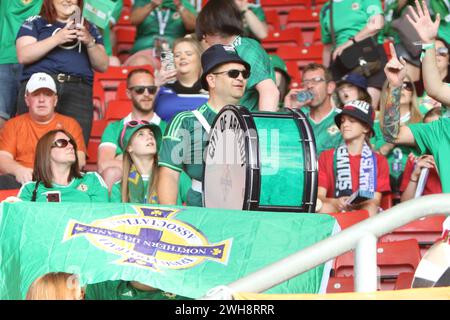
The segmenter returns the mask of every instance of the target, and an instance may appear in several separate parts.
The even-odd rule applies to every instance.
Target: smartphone
[[[76,29],[78,24],[81,24],[81,11],[79,7],[78,6],[74,6],[74,11],[72,15],[70,16],[68,21],[73,21],[74,23],[68,28],[71,30]]]

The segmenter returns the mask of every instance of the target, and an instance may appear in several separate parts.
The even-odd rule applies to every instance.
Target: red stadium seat
[[[100,140],[104,130],[105,129],[107,125],[107,121],[104,119],[100,119],[102,120],[94,120],[92,124],[92,127],[90,135],[90,139],[95,139]]]
[[[328,283],[326,291],[327,294],[332,293],[354,292],[354,278],[352,277],[330,277]]]
[[[296,88],[300,87],[301,79],[302,81],[301,74],[301,73],[295,61],[285,61],[288,73],[291,77],[291,81],[290,86],[292,88]]]
[[[377,248],[377,264],[380,269],[381,288],[384,290],[392,290],[396,279],[401,272],[414,272],[420,261],[421,257],[419,247],[417,241],[413,239],[408,240],[383,243],[378,243]],[[335,258],[334,275],[338,277],[347,276],[353,276],[354,258],[354,253],[352,251]]]
[[[17,196],[19,189],[8,189],[6,190],[0,190],[0,201],[2,201],[11,196]]]
[[[280,18],[276,10],[264,10],[265,15],[267,24],[268,24],[269,31],[282,29],[281,28]]]
[[[341,228],[341,230],[345,229],[368,218],[369,218],[369,214],[367,210],[354,210],[356,211],[345,212],[333,213],[329,214],[334,217],[336,219],[339,224]]]
[[[266,51],[271,52],[275,52],[281,45],[293,47],[303,46],[303,41],[301,31],[299,28],[289,28],[291,29],[280,30],[276,30],[270,31],[267,37],[262,40],[261,44]]]
[[[413,239],[417,240],[420,246],[422,254],[423,255],[430,246],[441,236],[442,230],[442,224],[446,217],[447,216],[441,215],[434,216],[424,217],[410,223],[395,230],[391,233],[384,236],[380,238],[380,242],[399,241],[397,240]]]
[[[130,9],[127,7],[123,7],[121,14],[118,21],[117,20],[116,26],[132,26],[130,19]]]
[[[316,28],[313,35],[312,40],[312,45],[316,45],[318,44],[322,45],[321,28]]]
[[[108,104],[108,108],[106,109],[105,118],[106,121],[110,122],[119,120],[127,116],[132,110],[132,102],[129,100],[124,101],[124,100],[118,101],[120,100],[113,100]]]
[[[135,27],[122,27],[120,26],[115,28],[116,38],[116,48],[117,54],[120,54],[126,52],[126,53],[130,53],[135,41],[136,31]]]
[[[320,14],[319,10],[305,9],[294,9],[289,11],[287,18],[287,23],[286,27],[289,28],[294,27],[298,27],[302,29],[315,29],[320,26],[319,20]]]
[[[93,86],[93,95],[94,115],[94,120],[95,120],[103,118],[104,113],[106,105],[105,102],[105,93],[103,88],[100,83],[94,81]]]
[[[276,10],[280,15],[280,13],[284,13],[286,14],[291,10],[295,8],[306,8],[308,5],[310,0],[261,0],[260,3],[261,7],[265,9],[272,9]]]
[[[116,95],[116,99],[114,100],[130,100],[127,95],[126,90],[127,90],[127,86],[126,82],[121,82],[118,87]]]
[[[399,274],[394,287],[394,290],[399,290],[410,289],[414,278],[414,273],[408,272],[403,272]]]
[[[276,53],[285,61],[296,61],[299,68],[301,68],[312,62],[322,63],[322,59],[323,45],[314,45],[309,47],[297,47],[281,46],[278,48]]]

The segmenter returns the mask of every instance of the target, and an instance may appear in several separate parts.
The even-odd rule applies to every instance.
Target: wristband
[[[435,43],[433,42],[431,43],[422,44],[422,51],[425,51],[432,48],[435,48]]]

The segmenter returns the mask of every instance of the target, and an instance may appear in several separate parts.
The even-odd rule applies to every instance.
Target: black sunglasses
[[[157,90],[157,86],[134,86],[127,89],[134,91],[137,94],[143,94],[146,89],[149,94],[155,94]]]
[[[408,91],[413,91],[413,84],[410,82],[403,82],[402,87],[402,89],[404,89]]]
[[[75,145],[74,141],[70,139],[70,140],[65,139],[61,138],[56,140],[52,143],[52,148],[56,147],[57,148],[64,148],[70,143],[73,145],[71,146],[75,146]]]
[[[235,79],[238,78],[241,73],[244,79],[248,79],[250,75],[250,71],[246,69],[244,70],[231,69],[226,71],[212,73],[215,75],[227,73],[228,77]]]

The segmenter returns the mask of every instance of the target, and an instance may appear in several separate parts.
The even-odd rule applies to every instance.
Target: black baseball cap
[[[203,89],[208,90],[208,85],[206,81],[206,77],[210,72],[217,67],[223,64],[233,62],[243,64],[249,72],[251,68],[249,64],[240,58],[233,46],[217,44],[210,47],[202,54],[201,59],[202,66],[203,72],[200,79],[201,83]]]
[[[360,100],[354,100],[349,102],[344,105],[341,112],[335,116],[335,121],[336,125],[340,128],[342,115],[347,115],[352,117],[368,125],[371,130],[372,137],[376,134],[373,129],[375,114],[373,107],[368,103],[364,101]]]

